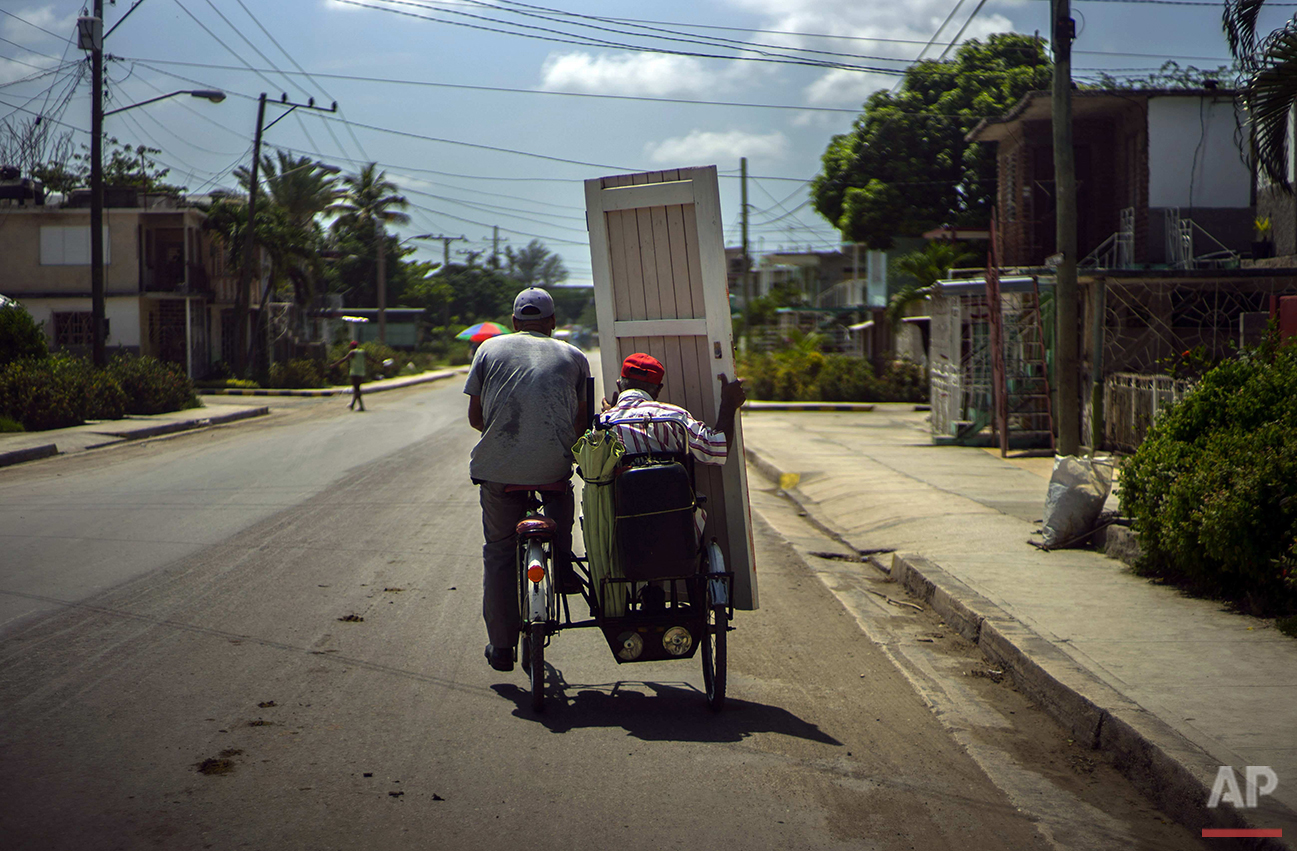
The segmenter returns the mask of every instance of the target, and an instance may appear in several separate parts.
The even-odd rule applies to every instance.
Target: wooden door
[[[604,388],[614,388],[623,358],[634,352],[646,352],[663,363],[666,373],[661,400],[683,407],[708,424],[714,426],[719,408],[720,375],[735,378],[728,287],[716,168],[711,166],[598,178],[586,181],[586,196]],[[717,539],[734,578],[734,606],[754,610],[758,602],[741,426],[736,421],[735,438],[724,466],[696,465],[696,490],[707,497],[705,540]]]

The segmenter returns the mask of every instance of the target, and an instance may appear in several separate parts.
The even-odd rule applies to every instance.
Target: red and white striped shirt
[[[728,449],[725,434],[709,427],[681,407],[656,401],[645,391],[632,389],[621,392],[615,405],[598,417],[601,426],[615,428],[626,448],[626,454],[671,453],[688,453],[701,463],[719,465],[724,463]]]

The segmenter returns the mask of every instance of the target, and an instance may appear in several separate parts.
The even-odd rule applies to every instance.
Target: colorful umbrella
[[[455,338],[478,343],[495,336],[511,333],[509,330],[493,322],[483,322],[469,327],[457,334]]]

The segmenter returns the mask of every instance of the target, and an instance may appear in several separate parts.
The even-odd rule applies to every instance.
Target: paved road
[[[261,422],[0,471],[0,606],[0,837],[7,848],[672,848],[680,847],[908,849],[1189,848],[1190,837],[1164,824],[1105,766],[1075,763],[1055,728],[1027,725],[1032,741],[970,739],[984,714],[958,736],[791,548],[760,518],[756,535],[764,608],[739,615],[731,641],[731,709],[718,716],[705,710],[697,662],[618,667],[595,632],[564,633],[551,649],[553,699],[546,715],[532,716],[522,675],[493,673],[482,658],[478,512],[464,462],[472,440],[457,383],[383,394],[363,416],[333,400],[286,406]],[[969,697],[979,712],[1000,704],[1003,718],[1033,711],[1003,689]],[[782,525],[798,519],[773,493],[757,494],[758,509]],[[1098,806],[1108,813],[1099,825],[1085,823]],[[1023,795],[1024,782],[1057,794]],[[1031,800],[1067,814],[1031,812]]]

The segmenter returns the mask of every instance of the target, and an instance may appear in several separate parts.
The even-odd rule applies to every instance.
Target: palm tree
[[[1292,20],[1263,38],[1258,38],[1256,27],[1265,0],[1226,0],[1223,16],[1223,26],[1231,52],[1241,72],[1241,96],[1251,124],[1252,151],[1258,167],[1277,185],[1289,193],[1293,192],[1288,177],[1289,144],[1288,133],[1289,116],[1297,99],[1297,20]]]
[[[930,295],[936,290],[937,282],[947,276],[949,270],[976,259],[975,255],[956,242],[933,241],[922,249],[902,256],[895,261],[894,268],[897,272],[910,275],[914,280],[903,285],[890,299],[885,316],[890,326],[894,328],[900,323],[909,305]]]
[[[340,194],[336,178],[323,166],[307,157],[295,157],[290,153],[281,149],[276,151],[277,162],[268,155],[263,155],[260,169],[265,183],[265,195],[269,202],[283,208],[294,222],[301,226],[306,227],[338,200]],[[235,176],[246,190],[250,176],[247,168],[241,167],[235,170]]]
[[[409,206],[407,199],[396,193],[398,187],[386,178],[385,172],[378,171],[377,162],[370,162],[356,175],[345,175],[342,179],[343,188],[338,201],[327,209],[339,216],[332,226],[336,229],[348,228],[361,233],[372,234],[377,247],[377,305],[379,312],[378,341],[385,343],[386,272],[385,267],[386,243],[385,224],[409,224],[409,215],[399,211]]]

